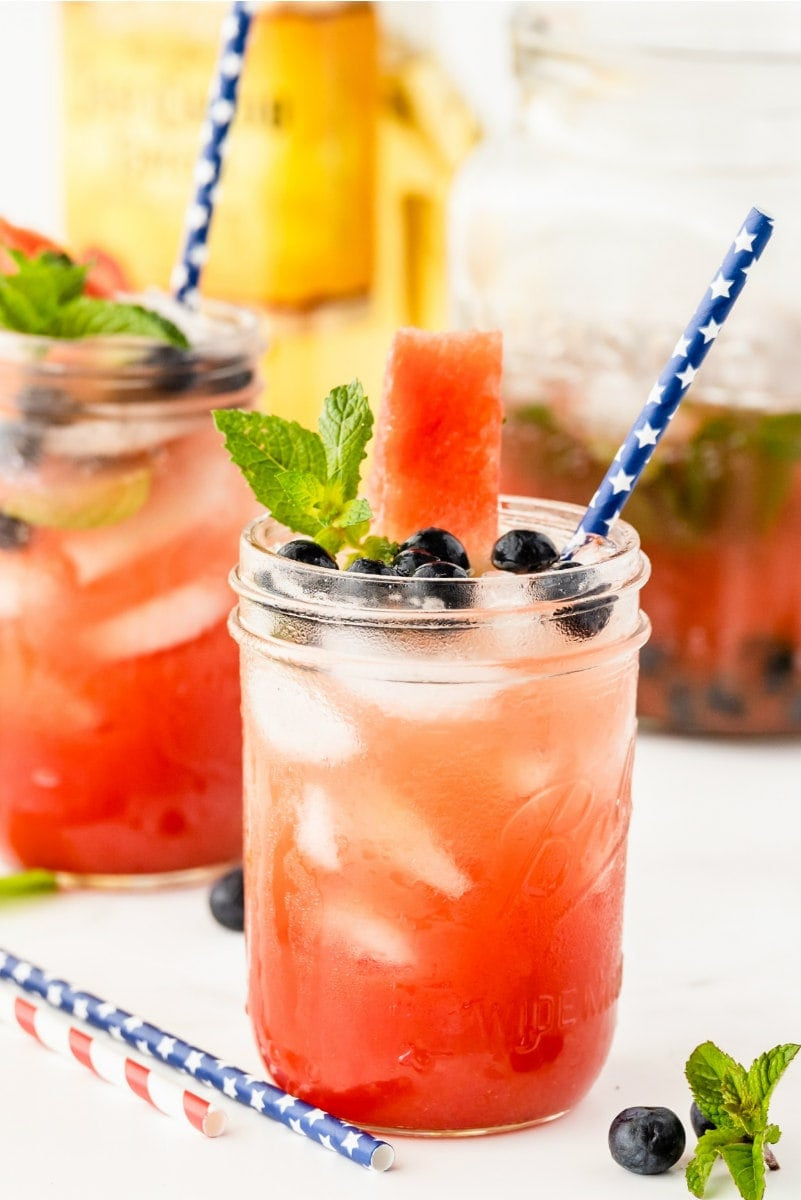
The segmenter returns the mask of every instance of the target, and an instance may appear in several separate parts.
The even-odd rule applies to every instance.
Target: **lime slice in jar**
[[[60,478],[21,482],[0,496],[0,507],[4,513],[34,526],[73,530],[86,529],[119,523],[137,513],[146,502],[150,489],[151,471],[147,466],[139,466],[99,471],[83,474],[71,472]]]

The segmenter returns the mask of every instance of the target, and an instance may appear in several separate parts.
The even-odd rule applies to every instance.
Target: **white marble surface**
[[[627,899],[625,975],[618,1030],[607,1066],[588,1097],[572,1114],[548,1126],[506,1135],[458,1141],[395,1138],[396,1164],[385,1176],[371,1174],[228,1101],[229,1129],[220,1139],[208,1140],[39,1047],[10,1026],[0,1024],[0,1178],[3,1195],[92,1200],[174,1200],[175,1196],[290,1195],[331,1199],[381,1195],[393,1200],[473,1200],[520,1193],[557,1200],[621,1200],[688,1195],[679,1168],[650,1182],[622,1171],[609,1157],[605,1138],[612,1116],[630,1104],[661,1104],[674,1108],[686,1122],[688,1101],[682,1070],[687,1053],[708,1037],[744,1061],[779,1041],[801,1041],[801,744],[694,741],[642,735],[639,745]],[[208,914],[204,889],[141,896],[62,894],[0,907],[0,945],[254,1073],[260,1069],[243,1008],[244,940],[215,926]],[[768,1200],[801,1195],[801,1061],[791,1065],[774,1098],[775,1117],[785,1130],[777,1151],[783,1170],[768,1177]],[[718,1167],[708,1200],[737,1196],[733,1186]]]

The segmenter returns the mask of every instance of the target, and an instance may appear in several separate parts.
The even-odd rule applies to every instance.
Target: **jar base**
[[[565,1109],[553,1114],[519,1122],[495,1126],[482,1126],[465,1129],[421,1129],[396,1126],[383,1126],[366,1123],[372,1133],[397,1137],[448,1138],[469,1138],[509,1133],[553,1122],[566,1115],[571,1109]]]
[[[229,860],[205,866],[153,873],[127,874],[55,872],[58,888],[66,890],[84,889],[88,890],[140,892],[207,885],[229,870],[239,865],[238,861]]]

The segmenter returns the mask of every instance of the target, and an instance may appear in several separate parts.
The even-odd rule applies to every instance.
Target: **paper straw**
[[[0,1019],[15,1025],[43,1046],[75,1061],[105,1081],[126,1089],[163,1114],[180,1118],[208,1137],[215,1137],[222,1133],[226,1124],[226,1114],[197,1095],[156,1072],[111,1043],[93,1036],[56,1013],[40,1007],[19,993],[17,989],[6,983],[0,986]]]
[[[394,1150],[391,1145],[283,1091],[271,1083],[260,1080],[128,1012],[83,991],[0,948],[0,979],[11,980],[28,993],[38,995],[50,1006],[72,1014],[135,1048],[141,1055],[150,1056],[216,1089],[228,1097],[285,1126],[295,1133],[364,1167],[380,1172],[390,1169],[394,1160]]]
[[[207,257],[207,244],[221,171],[226,138],[236,110],[237,94],[252,17],[250,4],[235,2],[222,24],[220,51],[210,92],[203,132],[202,146],[195,167],[193,179],[195,190],[185,216],[181,255],[171,275],[171,284],[176,299],[192,308],[197,305],[200,276]]]
[[[757,208],[751,208],[696,311],[651,391],[644,407],[632,426],[573,535],[561,554],[562,560],[567,559],[592,536],[606,537],[627,501],[680,403],[689,389],[701,365],[746,283],[753,264],[759,257],[773,232],[773,219]]]

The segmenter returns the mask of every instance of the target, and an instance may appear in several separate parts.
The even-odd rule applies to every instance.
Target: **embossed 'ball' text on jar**
[[[231,599],[226,580],[242,526],[258,510],[240,475],[232,470],[210,415],[214,407],[250,406],[258,394],[257,362],[262,343],[256,319],[230,306],[210,304],[191,319],[189,351],[129,336],[68,340],[0,332],[0,849],[19,864],[75,874],[100,887],[184,879],[241,857],[241,747],[237,664],[225,626]]]
[[[625,510],[654,568],[644,600],[654,630],[641,662],[639,712],[662,728],[693,733],[801,734],[801,558],[793,549],[801,544],[801,291],[801,22],[790,4],[627,4],[521,5],[512,28],[519,97],[515,130],[479,146],[456,182],[450,213],[450,294],[455,325],[504,329],[505,357],[504,490],[587,503],[702,294],[722,244],[754,203],[775,217],[776,234]]]
[[[649,630],[637,600],[649,569],[632,528],[620,521],[605,552],[582,567],[525,577],[493,572],[466,581],[383,578],[307,566],[276,554],[287,532],[264,518],[245,530],[233,583],[239,599],[230,627],[240,647],[245,753],[245,885],[249,975],[248,1010],[263,1059],[281,1088],[369,1128],[449,1134],[478,1133],[546,1121],[574,1106],[592,1085],[609,1050],[621,977],[621,927],[634,734],[638,652]],[[575,506],[507,498],[500,508],[500,529],[535,527],[564,545],[581,515]]]

